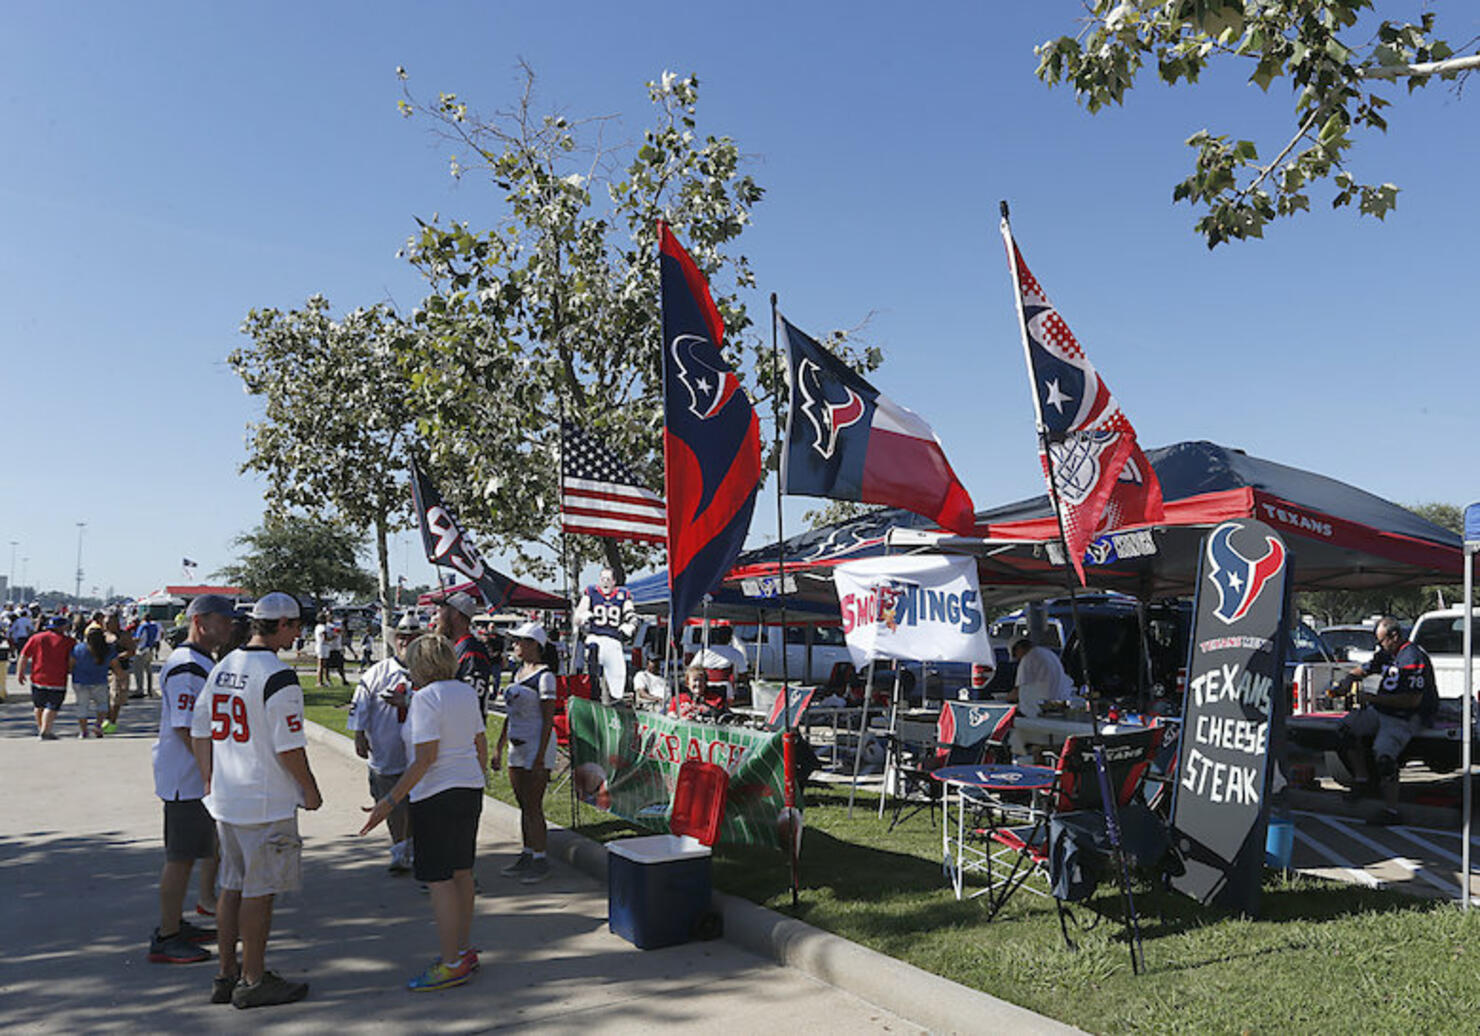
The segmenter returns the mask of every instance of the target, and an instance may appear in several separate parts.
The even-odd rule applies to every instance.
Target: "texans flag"
[[[724,328],[703,276],[663,222],[658,223],[660,247],[665,418],[664,439],[666,515],[671,617],[670,629],[678,630],[703,597],[721,582],[741,548],[749,527],[760,477],[761,460],[758,418],[732,369],[720,355]]]
[[[1156,523],[1164,518],[1161,486],[1136,439],[1136,433],[1111,393],[1025,263],[1004,218],[1002,230],[1019,296],[1019,309],[1036,412],[1040,428],[1040,459],[1059,504],[1066,549],[1081,582],[1085,583],[1083,559],[1087,545],[1098,536],[1124,526]]]
[[[469,540],[433,485],[419,469],[413,459],[411,464],[413,502],[422,536],[427,559],[434,564],[450,567],[467,579],[472,580],[489,606],[495,609],[503,607],[516,584],[510,579],[485,564],[473,543]]]
[[[968,536],[976,534],[973,500],[957,478],[930,426],[913,412],[891,401],[826,349],[778,315],[778,330],[788,346],[791,391],[781,477],[783,493],[862,501],[900,507],[930,518],[943,528]]]

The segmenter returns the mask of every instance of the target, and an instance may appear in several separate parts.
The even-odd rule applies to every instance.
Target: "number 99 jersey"
[[[278,758],[279,753],[306,746],[303,697],[295,672],[267,648],[244,647],[230,653],[212,669],[196,701],[191,728],[192,739],[210,739],[212,746],[212,779],[205,805],[216,820],[235,824],[259,824],[293,817],[302,800],[299,786]]]

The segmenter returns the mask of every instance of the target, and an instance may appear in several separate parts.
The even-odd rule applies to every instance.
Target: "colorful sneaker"
[[[204,962],[210,958],[209,953],[186,939],[181,931],[166,938],[162,937],[157,927],[151,936],[148,960],[153,963],[184,964]]]
[[[547,858],[532,858],[526,869],[521,873],[519,881],[525,885],[534,884],[544,880],[550,875],[551,869]]]
[[[117,732],[117,724],[112,721],[105,721],[101,728],[103,734],[112,734]]]
[[[308,994],[308,984],[303,982],[290,982],[271,970],[266,970],[259,982],[250,985],[240,981],[232,991],[231,1003],[239,1009],[286,1004],[303,999]]]
[[[533,859],[533,853],[525,849],[514,862],[501,869],[500,874],[506,877],[517,877],[527,870]]]
[[[201,916],[214,918],[216,915],[214,910],[197,903],[195,907],[195,913]]]
[[[408,982],[408,989],[412,991],[435,991],[449,988],[466,983],[471,977],[473,968],[465,955],[454,966],[448,966],[439,960],[431,965],[420,975]]]
[[[460,955],[460,963],[466,966],[470,972],[474,972],[478,971],[481,965],[479,957],[479,949],[475,947],[464,950]]]
[[[213,977],[212,990],[210,1001],[213,1004],[227,1004],[232,1002],[234,991],[240,980],[238,974],[226,975],[219,974]]]
[[[179,935],[187,941],[196,944],[214,941],[217,937],[217,932],[213,929],[202,928],[188,920],[182,918],[179,931]]]

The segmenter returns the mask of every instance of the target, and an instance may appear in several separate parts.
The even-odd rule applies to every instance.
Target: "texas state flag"
[[[943,528],[968,536],[975,534],[974,505],[955,474],[930,426],[915,413],[891,401],[825,348],[778,315],[778,333],[788,348],[791,393],[782,470],[783,493],[860,501],[904,508],[932,519]]]
[[[758,418],[732,369],[720,354],[724,328],[703,276],[665,224],[659,222],[663,340],[665,486],[671,629],[677,630],[729,570],[747,535],[760,477],[761,459]]]

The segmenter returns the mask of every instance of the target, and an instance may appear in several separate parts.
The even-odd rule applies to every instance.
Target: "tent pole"
[[[864,696],[857,742],[855,748],[855,759],[849,794],[848,817],[852,818],[866,732],[868,728],[868,712],[875,666],[875,659],[871,656],[866,671]],[[835,727],[834,759],[838,751]]]
[[[1473,616],[1473,574],[1476,545],[1466,542],[1464,546],[1464,624],[1463,628],[1464,680],[1462,687],[1462,771],[1463,775],[1462,796],[1462,868],[1461,895],[1462,909],[1468,911],[1471,904],[1471,847],[1473,704]]]
[[[889,793],[889,764],[892,759],[897,770],[899,760],[896,736],[897,726],[897,718],[903,663],[895,661],[895,675],[891,696],[889,727],[889,738],[885,766],[885,779],[879,802],[878,818],[883,819],[886,800]]]

